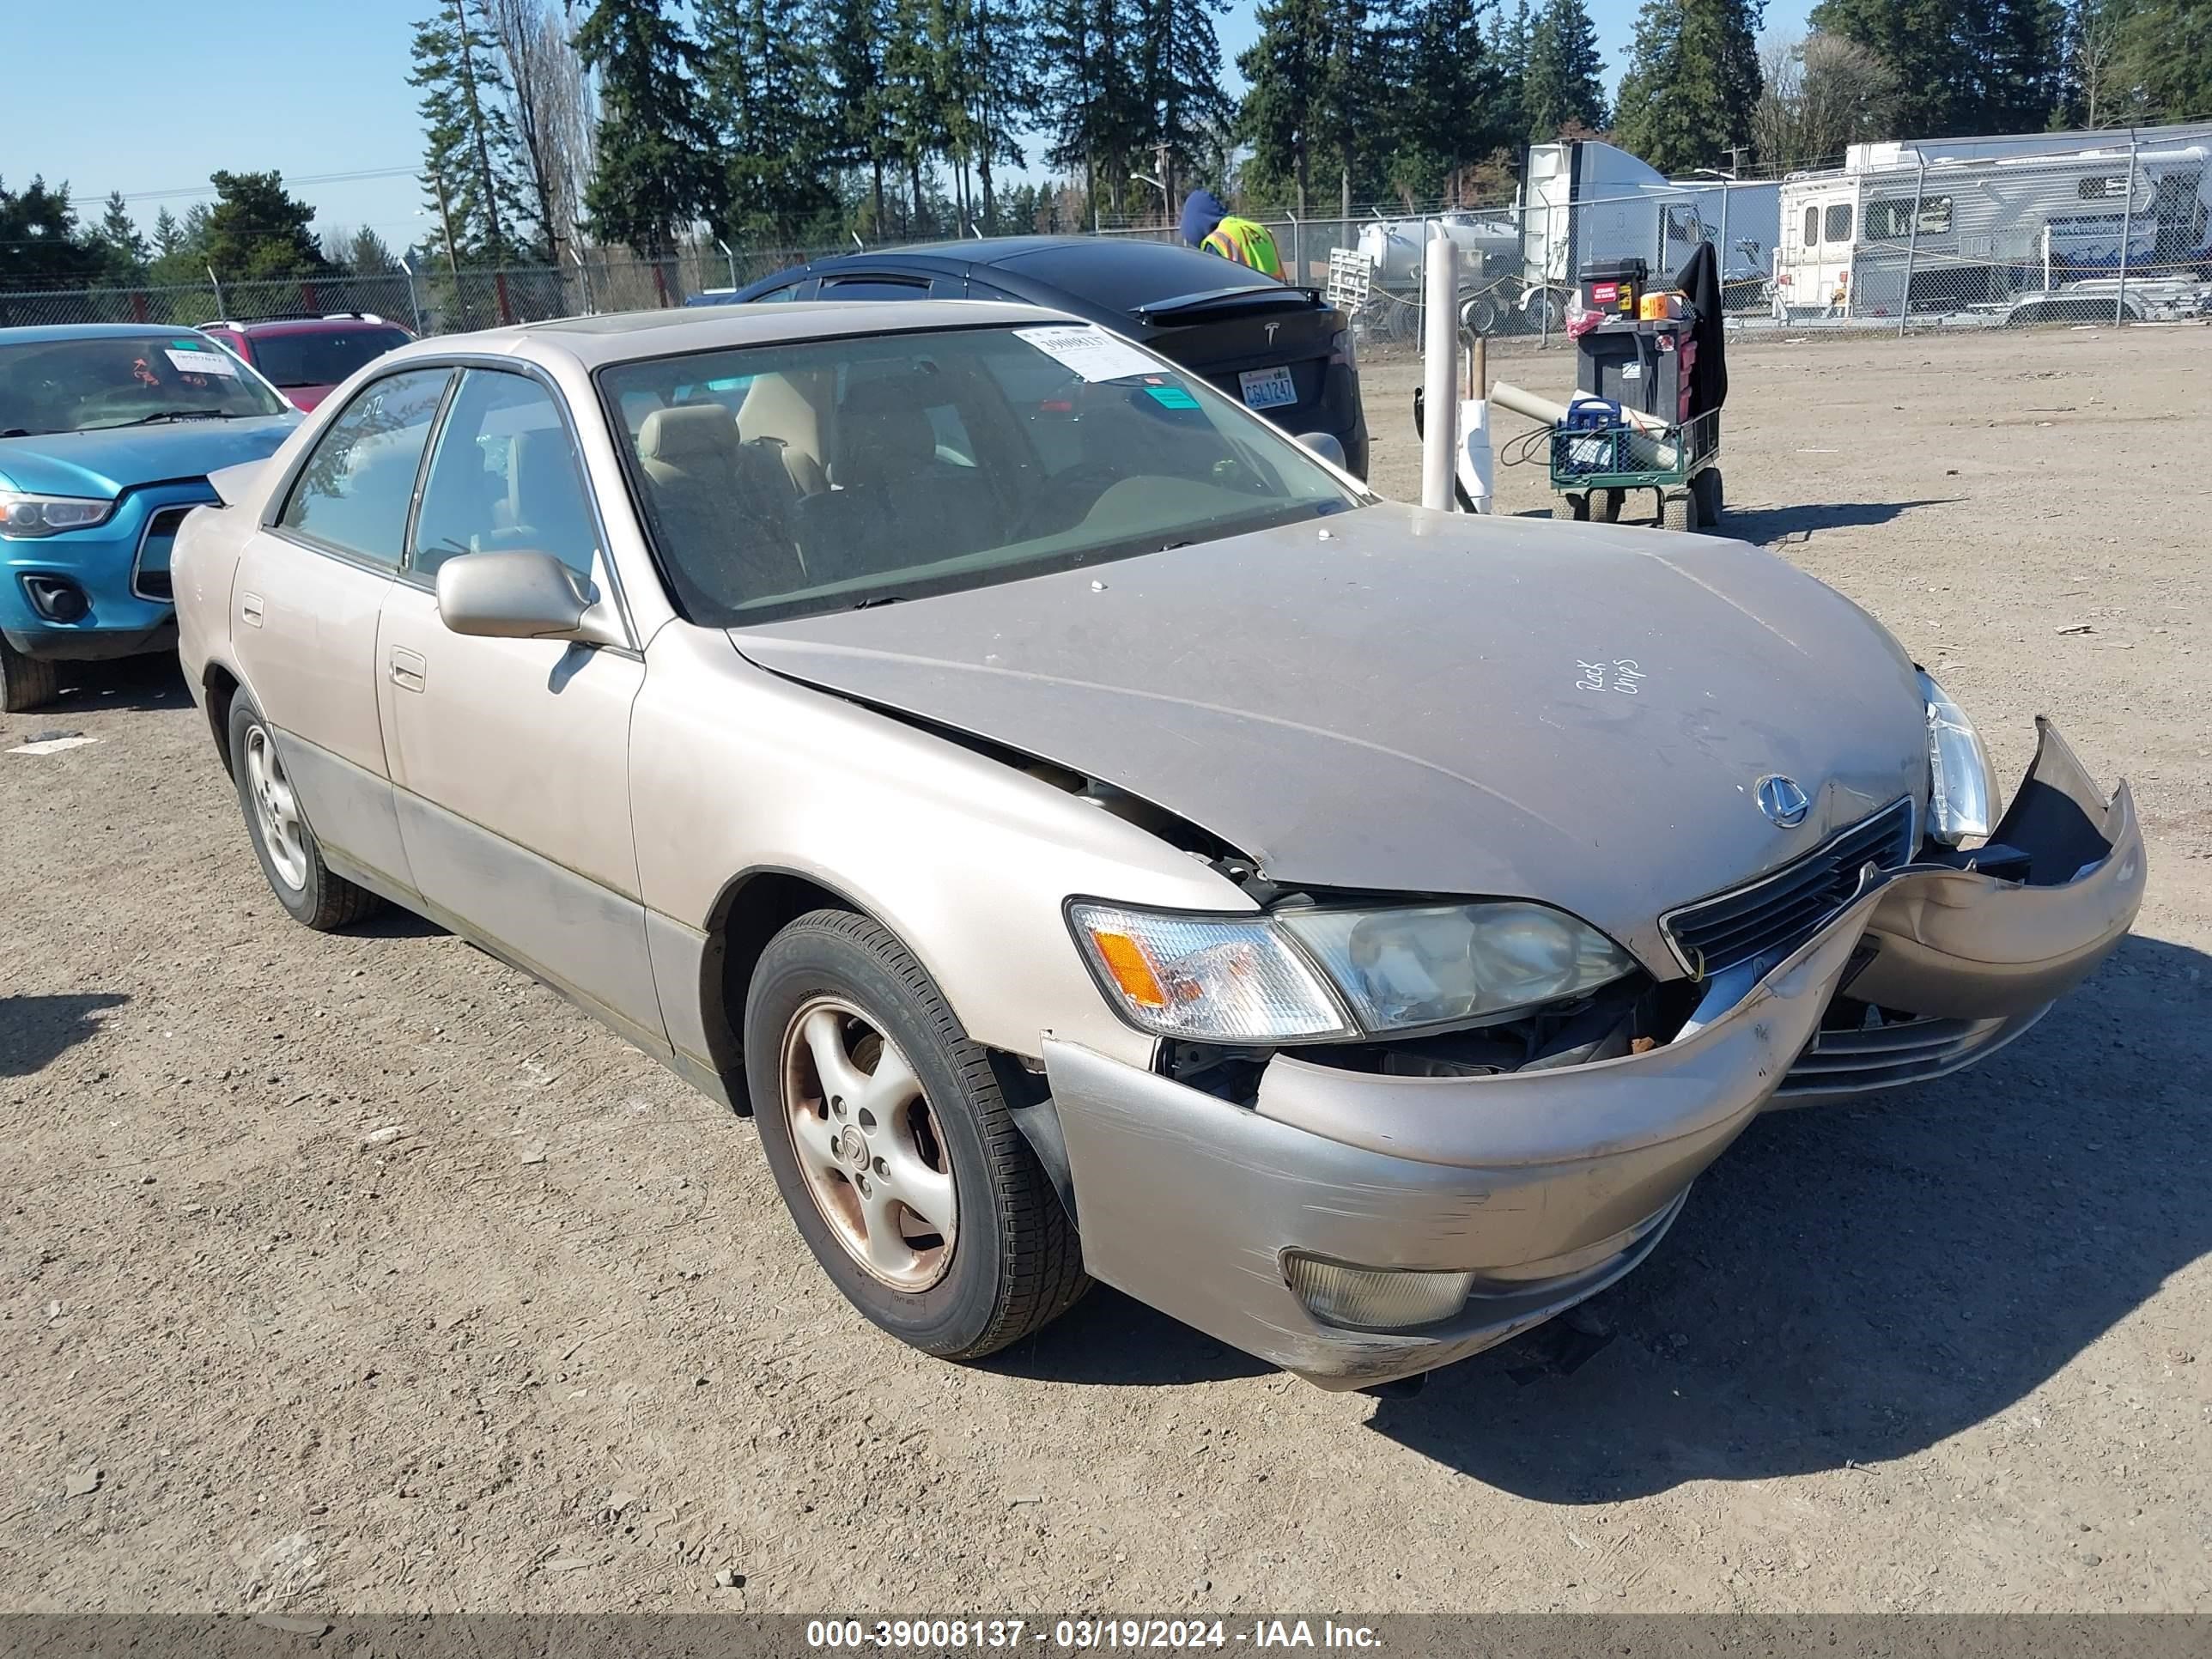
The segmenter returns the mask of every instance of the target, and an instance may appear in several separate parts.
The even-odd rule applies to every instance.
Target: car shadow
[[[1692,1480],[1751,1480],[1875,1464],[1920,1451],[2020,1401],[2212,1247],[2212,1188],[2201,1178],[2212,1117],[2200,1085],[2212,1063],[2212,957],[2167,942],[2130,937],[2100,973],[2026,1036],[1978,1067],[1863,1106],[1778,1113],[1759,1120],[1699,1182],[1674,1231],[1639,1272],[1568,1320],[1434,1376],[1417,1396],[1378,1401],[1370,1429],[1482,1481],[1536,1500],[1571,1505],[1648,1495]],[[2184,1352],[2212,1364],[2212,1341],[2174,1333]]]
[[[1057,1382],[1124,1387],[1164,1387],[1267,1374],[1274,1368],[1108,1287],[1098,1285],[1074,1310],[1036,1334],[977,1363],[981,1368],[1010,1376]]]
[[[42,996],[0,996],[0,1077],[27,1076],[38,1073],[67,1050],[98,1034],[100,1013],[130,1000],[120,994],[83,994]]]
[[[61,690],[55,698],[28,712],[8,717],[11,726],[20,726],[27,731],[51,726],[74,714],[116,710],[162,710],[188,707],[192,700],[174,653],[164,653],[100,662],[65,662],[59,665]]]

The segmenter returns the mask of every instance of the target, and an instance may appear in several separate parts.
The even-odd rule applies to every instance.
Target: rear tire
[[[871,1322],[923,1352],[958,1361],[980,1358],[1032,1334],[1071,1307],[1089,1288],[1076,1233],[1055,1191],[1009,1110],[989,1054],[969,1037],[926,971],[896,938],[869,919],[844,910],[817,910],[789,924],[769,942],[755,970],[744,1012],[746,1080],[765,1158],[801,1236],[832,1282]]]
[[[52,701],[59,690],[59,665],[52,660],[26,656],[0,639],[0,711],[11,714],[27,712]]]
[[[1606,489],[1590,492],[1589,517],[1595,521],[1609,524],[1619,523],[1626,491],[1621,489]]]
[[[235,784],[252,845],[270,888],[293,919],[316,931],[334,931],[374,914],[384,902],[377,896],[331,872],[323,860],[316,838],[301,812],[270,729],[248,698],[241,693],[234,698],[228,726]]]
[[[1696,530],[1698,526],[1696,501],[1692,493],[1686,490],[1669,490],[1662,495],[1659,527],[1665,530],[1686,532]]]
[[[1590,516],[1589,496],[1586,494],[1562,493],[1555,497],[1553,506],[1553,516],[1556,521],[1587,522]]]

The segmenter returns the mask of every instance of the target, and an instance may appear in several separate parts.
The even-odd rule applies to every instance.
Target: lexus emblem
[[[1280,323],[1272,321],[1264,324],[1264,330],[1267,341],[1270,345],[1273,344]]]
[[[1755,792],[1758,803],[1765,817],[1778,827],[1791,828],[1803,822],[1809,811],[1810,799],[1798,781],[1784,775],[1770,775],[1759,780]]]

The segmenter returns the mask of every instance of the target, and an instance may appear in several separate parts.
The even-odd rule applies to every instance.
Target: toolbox
[[[1583,392],[1673,423],[1686,418],[1696,347],[1690,322],[1683,318],[1663,318],[1648,321],[1610,318],[1579,337],[1577,386]]]
[[[1649,282],[1649,266],[1641,258],[1620,260],[1587,263],[1579,267],[1578,280],[1582,310],[1607,318],[1623,318],[1633,322],[1639,314],[1642,297]]]

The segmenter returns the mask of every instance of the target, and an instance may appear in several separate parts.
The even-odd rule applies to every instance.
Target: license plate
[[[1240,374],[1240,386],[1243,401],[1253,410],[1264,410],[1290,405],[1297,402],[1297,393],[1291,372],[1287,367],[1276,367],[1265,369],[1244,372]]]

